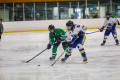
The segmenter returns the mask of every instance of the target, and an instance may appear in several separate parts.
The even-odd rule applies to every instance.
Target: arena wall
[[[23,21],[9,22],[3,22],[4,28],[4,33],[15,32],[21,32],[36,31],[46,31],[48,29],[48,25],[52,24],[55,25],[56,28],[59,28],[66,29],[66,22],[69,20],[42,20],[40,21]],[[80,20],[77,19],[71,20],[74,21],[75,24],[82,24],[88,27],[88,29],[95,29],[99,27],[102,27],[103,25],[104,19],[103,19],[99,18],[101,19],[78,19]],[[120,22],[120,17],[119,20]],[[120,27],[120,26],[116,26],[119,27]]]

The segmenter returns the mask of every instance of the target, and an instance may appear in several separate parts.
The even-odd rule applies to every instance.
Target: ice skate
[[[118,42],[114,45],[119,45],[119,42]]]
[[[50,61],[54,61],[55,59],[55,57],[50,57],[49,59]]]
[[[61,59],[61,62],[64,62],[68,59],[65,57]]]
[[[83,57],[83,62],[85,63],[89,63],[87,61],[87,57]]]
[[[106,43],[101,43],[101,46],[104,46],[105,44]]]

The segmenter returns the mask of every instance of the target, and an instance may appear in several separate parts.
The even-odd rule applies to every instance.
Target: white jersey
[[[118,19],[117,18],[113,18],[116,22],[117,23],[118,23]]]
[[[65,36],[66,34],[66,41],[69,41],[67,42],[71,41],[71,37],[74,37],[72,38],[77,37],[78,33],[81,31],[83,31],[85,34],[87,27],[83,25],[77,25],[75,26],[73,31],[69,30],[67,30]]]
[[[115,19],[110,17],[109,20],[105,19],[104,22],[104,26],[108,28],[113,28],[111,27],[115,24],[114,23],[118,24],[117,23]]]

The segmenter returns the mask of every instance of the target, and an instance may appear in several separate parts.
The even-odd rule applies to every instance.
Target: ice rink
[[[84,47],[88,58],[88,62],[87,64],[83,63],[83,59],[77,48],[73,50],[72,56],[64,63],[61,63],[61,58],[65,57],[64,56],[64,54],[53,67],[49,65],[51,65],[54,61],[49,61],[49,57],[51,57],[52,53],[52,49],[46,51],[30,62],[28,63],[21,63],[21,60],[28,60],[30,59],[40,52],[46,48],[49,41],[49,36],[47,31],[45,32],[36,32],[16,33],[5,33],[2,35],[2,39],[0,49],[0,80],[120,80],[120,46],[116,46],[115,43],[115,42],[111,34],[110,35],[107,40],[107,43],[103,46],[99,45],[102,43],[104,35],[103,36],[104,32],[101,33],[99,32],[87,35],[86,36],[86,40],[84,44]],[[57,57],[63,52],[62,45],[60,45],[58,49],[57,56]],[[120,41],[120,29],[117,29],[118,40],[119,39]],[[87,33],[95,31],[98,31],[94,29],[95,30],[88,30]]]

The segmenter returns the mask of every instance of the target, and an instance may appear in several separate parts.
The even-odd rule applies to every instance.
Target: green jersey
[[[116,16],[113,16],[113,18],[116,18]]]
[[[65,31],[59,28],[56,28],[55,30],[55,34],[49,33],[49,41],[52,43],[56,42],[54,40],[58,38],[60,36],[65,35]],[[60,38],[61,41],[65,41],[67,39],[63,38]]]
[[[117,20],[116,16],[111,17],[113,18],[117,21],[115,22],[118,22],[118,18]]]

